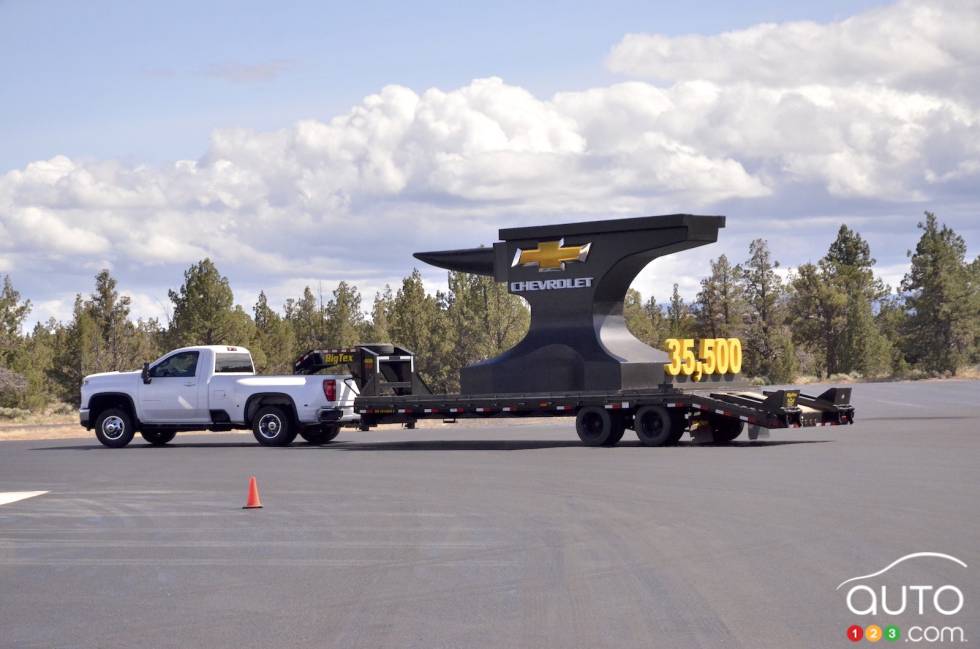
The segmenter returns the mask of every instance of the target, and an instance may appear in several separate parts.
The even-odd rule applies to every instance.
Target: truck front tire
[[[311,445],[320,445],[328,443],[337,437],[340,431],[340,427],[336,425],[322,425],[324,426],[303,429],[299,434]]]
[[[288,446],[295,438],[298,432],[289,414],[282,408],[275,406],[266,406],[259,409],[255,414],[252,421],[253,434],[259,443],[266,446]]]
[[[150,431],[144,430],[140,431],[141,435],[146,442],[154,446],[162,446],[168,443],[174,439],[178,431]]]
[[[117,408],[110,408],[100,412],[96,418],[95,429],[97,439],[104,445],[110,448],[123,448],[133,439],[135,431],[132,419],[127,411]]]

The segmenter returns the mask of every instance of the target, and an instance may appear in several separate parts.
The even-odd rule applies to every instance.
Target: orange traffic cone
[[[263,506],[260,501],[256,479],[253,475],[249,480],[247,501],[243,508],[244,509],[262,508]]]

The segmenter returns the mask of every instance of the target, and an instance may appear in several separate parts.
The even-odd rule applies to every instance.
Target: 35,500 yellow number
[[[740,340],[736,338],[710,338],[700,340],[696,356],[694,351],[695,339],[669,339],[665,340],[670,359],[669,364],[665,365],[665,372],[672,376],[691,376],[693,380],[699,381],[703,375],[734,373],[740,373],[742,361],[742,348]]]

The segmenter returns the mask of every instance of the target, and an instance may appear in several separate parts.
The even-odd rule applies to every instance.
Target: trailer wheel
[[[590,406],[581,408],[578,412],[576,418],[576,432],[585,446],[599,446],[615,444],[618,440],[612,441],[616,436],[617,428],[615,421],[608,411],[599,407]]]
[[[740,435],[744,428],[744,422],[738,419],[715,417],[711,417],[709,421],[713,436],[714,443],[730,443]]]
[[[340,427],[336,425],[325,425],[320,427],[307,428],[300,431],[299,435],[312,445],[320,445],[328,443],[337,437],[340,431]]]
[[[115,407],[101,411],[96,419],[95,428],[97,439],[104,445],[110,448],[123,448],[134,438],[135,431],[131,417],[127,411]]]
[[[686,431],[687,423],[684,413],[676,411],[671,412],[671,425],[672,431],[666,445],[671,446],[677,444]]]
[[[253,434],[259,443],[266,446],[288,446],[295,438],[297,432],[290,416],[284,409],[276,406],[266,406],[259,409],[255,414],[252,421]]]
[[[141,435],[145,441],[154,446],[162,446],[173,440],[177,433],[177,431],[152,431],[142,430]]]
[[[684,430],[675,425],[675,421],[664,407],[649,405],[641,408],[637,411],[634,421],[636,433],[641,443],[646,446],[656,447],[675,444]]]
[[[617,445],[624,436],[626,428],[624,418],[619,413],[611,413],[613,429],[609,439],[602,445],[611,447]]]

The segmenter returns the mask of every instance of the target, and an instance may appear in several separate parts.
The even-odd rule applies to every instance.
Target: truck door
[[[141,401],[143,409],[143,419],[148,422],[158,423],[201,423],[209,420],[206,404],[200,402],[199,382],[203,380],[205,372],[200,366],[204,364],[199,351],[186,351],[173,354],[151,368],[149,374],[151,382],[141,386]]]

